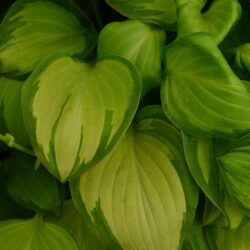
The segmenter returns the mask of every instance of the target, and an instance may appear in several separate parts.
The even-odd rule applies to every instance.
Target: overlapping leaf
[[[8,132],[14,137],[16,142],[24,146],[30,146],[30,142],[24,125],[21,108],[21,90],[24,82],[8,79],[0,76],[0,133],[4,134]]]
[[[226,187],[222,178],[217,161],[217,153],[215,141],[211,139],[200,139],[193,137],[187,135],[183,133],[183,141],[185,154],[189,169],[191,174],[201,189],[205,194],[210,201],[215,205],[224,216],[224,226],[231,228],[236,228],[244,221],[245,217],[238,207],[235,205],[227,191]],[[205,224],[209,223],[211,219],[215,216],[215,219],[218,215],[218,213],[210,214],[214,212],[213,206],[208,206],[210,208],[206,207],[204,222]]]
[[[89,171],[84,174],[77,180],[71,182],[72,194],[80,210],[101,238],[115,247],[125,249],[163,249],[170,250],[179,249],[184,235],[191,225],[194,217],[194,213],[197,203],[197,190],[189,175],[183,154],[180,133],[162,118],[162,113],[159,106],[154,116],[155,107],[146,107],[138,115],[136,124],[132,125],[115,149],[105,157],[102,161]]]
[[[9,74],[20,75],[25,74],[33,70],[34,66],[45,56],[54,53],[58,52],[71,55],[76,55],[89,53],[89,51],[95,44],[95,36],[88,23],[85,18],[78,13],[73,13],[69,11],[69,6],[60,6],[54,1],[49,1],[41,0],[37,1],[31,0],[18,0],[12,6],[4,18],[0,26],[0,72]]]
[[[179,36],[195,32],[207,32],[212,38],[215,43],[218,44],[223,40],[230,30],[239,19],[241,15],[241,6],[237,0],[213,0],[207,11],[203,12],[202,11],[207,1],[205,0],[177,0],[178,18],[178,34]]]
[[[234,142],[230,149],[226,151],[220,156],[218,158],[223,175],[228,189],[233,198],[237,203],[244,213],[249,216],[250,214],[250,185],[249,181],[250,177],[250,167],[249,163],[250,159],[249,154],[250,156],[250,134],[247,134]]]
[[[124,57],[134,63],[141,74],[142,80],[142,96],[151,89],[159,85],[161,81],[161,69],[162,53],[165,42],[165,32],[153,26],[147,25],[137,21],[127,20],[129,21],[117,22],[111,23],[104,27],[99,36],[97,54],[99,58],[109,55],[116,55]]]
[[[41,64],[33,73],[25,83],[23,90],[23,108],[24,120],[35,151],[42,163],[53,174],[62,181],[64,181],[80,172],[85,170],[98,161],[109,151],[110,151],[126,130],[130,123],[135,113],[140,98],[141,84],[139,76],[134,66],[124,59],[116,57],[108,58],[101,60],[94,64],[82,63],[66,56],[60,57],[56,57],[52,56]]]
[[[63,206],[63,210],[60,217],[48,217],[46,220],[60,225],[70,231],[79,244],[81,250],[110,250],[110,248],[106,246],[106,245],[93,235],[93,234],[89,229],[86,224],[86,223],[81,215],[76,209],[73,204],[72,200],[66,200]]]
[[[0,244],[2,250],[18,250],[22,249],[29,250],[63,250],[67,249],[74,250],[79,250],[79,247],[75,241],[67,231],[61,227],[54,224],[48,223],[42,221],[41,215],[37,214],[33,219],[25,220],[8,220],[0,222]]]
[[[248,223],[245,225],[239,228],[234,230],[226,229],[223,228],[223,223],[221,220],[220,222],[215,224],[212,226],[207,227],[206,232],[207,237],[210,245],[210,248],[214,250],[244,250],[248,250],[250,246],[250,224]]]
[[[248,84],[240,81],[232,71],[222,55],[209,36],[204,33],[195,33],[181,37],[175,41],[166,48],[166,60],[165,79],[162,85],[161,93],[164,110],[171,121],[185,132],[194,136],[203,137],[235,137],[250,130],[250,94]]]
[[[175,29],[177,19],[176,4],[174,0],[126,0],[128,1],[120,0],[105,0],[111,7],[115,9],[119,12],[128,17],[134,19],[147,23],[154,24],[158,25],[165,29]]]
[[[6,180],[5,188],[7,192],[10,196],[14,200],[19,203],[25,207],[32,209],[36,211],[50,212],[55,214],[59,214],[61,212],[63,195],[62,188],[54,177],[48,173],[46,169],[40,167],[36,170],[34,169],[35,163],[35,159],[31,157],[21,153],[15,151],[9,158],[4,161],[3,166],[5,170]]]

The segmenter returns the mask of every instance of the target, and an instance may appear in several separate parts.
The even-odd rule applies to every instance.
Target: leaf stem
[[[35,155],[33,151],[23,146],[16,143],[15,142],[14,138],[11,134],[7,133],[4,135],[0,134],[0,141],[4,142],[5,144],[11,148],[14,148],[24,153],[28,154],[32,156],[36,156]]]

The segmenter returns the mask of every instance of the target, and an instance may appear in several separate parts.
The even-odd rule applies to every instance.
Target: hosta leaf
[[[211,249],[216,250],[245,250],[249,250],[250,246],[250,222],[245,225],[239,228],[234,230],[226,229],[223,228],[223,223],[222,221],[219,223],[217,223],[212,226],[208,226],[206,229],[206,233],[210,246]]]
[[[249,154],[250,156],[250,134],[247,134],[234,142],[230,149],[225,152],[220,156],[218,158],[225,182],[229,191],[231,195],[238,205],[246,215],[250,216],[250,185],[249,181],[250,177],[250,168],[249,163],[250,159]]]
[[[30,142],[25,128],[22,115],[21,104],[21,93],[23,82],[9,79],[0,76],[0,133],[4,134],[8,132],[14,137],[16,142],[24,146],[30,146]]]
[[[222,41],[231,29],[236,22],[240,19],[241,13],[241,6],[237,0],[215,0],[211,1],[211,4],[208,9],[204,12],[202,11],[207,1],[205,0],[177,0],[178,16],[178,35],[180,36],[188,33],[199,32],[207,32],[212,38],[215,43],[218,44]]]
[[[183,133],[183,142],[186,159],[189,167],[190,172],[193,177],[201,189],[206,195],[209,200],[222,212],[225,217],[225,227],[236,228],[243,222],[244,216],[239,209],[231,200],[224,185],[222,178],[219,171],[219,167],[217,164],[216,157],[215,142],[211,139],[200,139],[193,137],[187,135]],[[205,220],[205,224],[207,223]]]
[[[2,22],[0,26],[0,72],[17,75],[25,74],[33,70],[34,66],[45,56],[54,53],[58,52],[69,55],[85,55],[95,44],[95,36],[88,23],[85,18],[80,15],[76,10],[74,14],[68,10],[70,10],[69,5],[61,6],[52,1],[38,0],[17,0],[9,10]]]
[[[165,79],[162,85],[161,93],[163,105],[165,112],[173,123],[185,132],[194,136],[203,137],[235,137],[250,130],[250,96],[248,84],[240,81],[232,71],[222,55],[211,39],[204,33],[196,33],[181,37],[175,41],[166,48],[166,62],[167,66],[165,74]]]
[[[8,220],[0,222],[0,244],[2,250],[18,250],[22,249],[29,250],[63,250],[67,249],[74,250],[80,250],[76,242],[66,230],[61,227],[54,224],[43,222],[40,215],[36,215],[33,219],[25,220]]]
[[[162,53],[163,47],[165,43],[165,32],[153,26],[147,25],[142,23],[138,21],[128,20],[129,21],[117,22],[111,23],[104,27],[99,36],[98,45],[98,49],[97,53],[99,58],[109,55],[116,55],[124,57],[134,63],[137,68],[141,74],[143,87],[142,92],[142,96],[151,89],[159,85],[161,81],[161,69]]]
[[[51,212],[55,214],[59,214],[61,210],[62,204],[62,188],[59,184],[57,180],[53,176],[49,174],[45,168],[40,167],[36,170],[34,169],[35,163],[35,159],[27,155],[18,152],[14,152],[9,158],[4,161],[3,165],[5,169],[6,178],[6,182],[5,187],[8,193],[15,201],[28,208],[32,209],[36,211],[40,211]]]
[[[155,24],[165,29],[174,29],[176,24],[177,18],[176,8],[176,4],[174,0],[126,0],[128,1],[120,0],[106,0],[107,3],[113,8],[124,15],[130,18],[138,20],[146,23]]]
[[[220,187],[219,178],[219,170],[215,158],[213,140],[211,139],[200,139],[193,137],[187,135],[183,133],[183,142],[185,154],[188,165],[190,172],[197,183],[202,190],[211,201],[215,204],[220,207],[222,200],[222,192]]]
[[[76,209],[73,204],[72,200],[67,200],[64,204],[62,213],[60,217],[59,218],[55,217],[48,217],[46,220],[60,225],[68,229],[77,241],[79,245],[81,250],[110,250],[110,248],[108,247],[102,242],[97,238],[96,238],[87,226],[86,223],[81,215]]]
[[[249,80],[250,80],[250,47],[250,43],[245,43],[237,48],[235,58],[235,65],[237,69],[238,70],[239,70],[245,75],[246,75]]]
[[[158,111],[155,118],[153,115],[147,117],[147,113],[151,113],[150,109],[139,111],[145,114],[138,117],[136,124],[132,125],[115,149],[93,168],[78,179],[71,182],[72,194],[76,203],[83,215],[92,225],[102,239],[118,248],[127,249],[163,249],[170,250],[179,249],[184,235],[191,225],[194,217],[194,213],[197,203],[197,190],[188,173],[183,154],[180,134],[174,127],[159,117]]]
[[[101,60],[94,64],[82,63],[66,56],[60,57],[56,57],[52,56],[41,64],[33,73],[25,83],[23,90],[23,111],[25,123],[35,151],[44,166],[54,175],[62,181],[66,180],[70,177],[74,176],[85,170],[98,161],[109,151],[110,151],[126,130],[130,123],[134,115],[140,98],[141,84],[138,74],[134,67],[129,62],[124,59],[116,57],[112,57]]]

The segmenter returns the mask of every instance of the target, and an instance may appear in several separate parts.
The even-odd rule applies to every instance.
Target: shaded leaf
[[[159,25],[162,28],[170,30],[175,29],[177,18],[176,8],[176,4],[174,0],[126,0],[128,1],[120,0],[106,0],[107,3],[113,8],[122,14],[132,19],[135,19],[146,23]]]
[[[67,231],[61,227],[54,224],[43,222],[41,217],[38,213],[33,219],[27,220],[8,220],[0,222],[0,242],[2,250],[10,250],[8,249],[17,250],[23,249],[28,250],[63,250],[67,249],[74,250],[79,250],[79,248],[75,241]]]

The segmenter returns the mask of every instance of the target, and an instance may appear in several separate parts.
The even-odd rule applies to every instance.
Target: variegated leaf
[[[144,24],[138,21],[130,20],[120,22],[113,22],[104,27],[99,36],[97,52],[99,58],[109,55],[116,55],[124,57],[133,63],[137,68],[141,74],[142,80],[142,95],[143,95],[153,88],[160,85],[161,79],[161,70],[162,54],[166,36],[164,31],[150,25]]]
[[[92,31],[88,22],[79,12],[68,5],[58,5],[60,1],[40,0],[18,0],[11,7],[0,25],[0,72],[7,74],[22,75],[32,71],[35,66],[44,56],[59,52],[68,55],[86,55],[95,44],[95,33]]]
[[[8,220],[0,222],[0,240],[1,250],[51,250],[64,250],[68,249],[73,250],[81,250],[77,244],[70,234],[63,228],[57,225],[45,222],[43,222],[41,215],[37,214],[34,218],[26,220]]]
[[[65,181],[69,178],[78,174],[103,158],[106,153],[109,152],[124,133],[129,125],[137,108],[140,96],[141,86],[140,78],[134,66],[124,59],[116,57],[112,57],[101,60],[94,64],[82,63],[66,56],[58,57],[52,56],[39,65],[25,83],[23,90],[23,114],[26,127],[36,154],[47,169],[61,181]]]
[[[189,33],[198,32],[207,32],[211,37],[216,44],[219,44],[225,37],[229,32],[236,22],[240,19],[241,15],[241,6],[237,0],[215,0],[211,1],[211,4],[208,9],[204,12],[202,11],[206,4],[208,0],[177,0],[178,20],[178,36],[184,35]]]
[[[180,37],[166,48],[166,59],[165,79],[162,85],[161,93],[163,105],[165,112],[169,118],[175,125],[188,134],[199,137],[235,137],[250,131],[250,94],[248,84],[240,81],[232,71],[221,53],[207,34],[203,33],[195,33]]]
[[[250,177],[250,134],[247,134],[234,142],[230,149],[226,151],[221,155],[218,158],[225,182],[230,193],[233,198],[244,213],[248,216],[250,216],[250,181],[249,183]]]
[[[191,174],[201,189],[205,194],[210,201],[223,213],[225,221],[224,224],[225,227],[233,228],[237,228],[241,224],[245,218],[244,214],[240,210],[234,203],[232,199],[228,193],[225,185],[219,170],[219,167],[217,163],[217,156],[216,143],[211,139],[201,139],[189,136],[183,133],[183,141],[185,154],[186,158],[189,168]],[[206,211],[205,220],[204,224],[207,224],[208,218],[210,211]]]
[[[132,19],[135,19],[147,23],[151,24],[155,24],[165,29],[171,30],[175,28],[177,19],[176,4],[174,0],[126,0],[128,1],[120,0],[106,0],[107,3],[113,8],[124,15]]]
[[[132,125],[115,149],[93,168],[82,175],[79,179],[70,181],[73,198],[84,217],[92,226],[99,236],[112,246],[124,249],[160,249],[173,250],[178,249],[182,244],[183,238],[192,224],[198,197],[197,189],[190,177],[184,158],[181,139],[179,132],[159,115],[159,106],[154,116],[155,107],[145,107],[137,117],[137,123]]]

